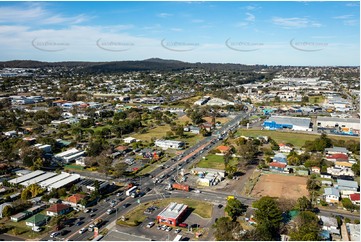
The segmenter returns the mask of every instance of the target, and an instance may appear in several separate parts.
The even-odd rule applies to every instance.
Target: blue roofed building
[[[273,158],[273,162],[277,162],[287,164],[287,157],[286,155],[281,153],[277,153]]]
[[[263,123],[263,127],[268,130],[287,129],[305,131],[312,131],[311,124],[311,119],[309,118],[299,117],[279,116],[272,116]]]

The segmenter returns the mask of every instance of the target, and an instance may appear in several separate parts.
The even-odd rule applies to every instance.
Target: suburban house
[[[354,172],[349,168],[332,167],[328,167],[327,169],[327,173],[328,173],[335,177],[344,176],[349,176],[353,177],[354,176]]]
[[[286,144],[281,143],[277,145],[279,145],[279,151],[285,153],[290,153],[293,149],[294,148]]]
[[[358,191],[358,183],[356,181],[352,181],[340,179],[337,179],[337,184],[336,186],[342,195],[348,197],[348,195],[352,194]]]
[[[281,153],[277,153],[273,158],[273,162],[277,162],[287,164],[287,159],[286,155]]]
[[[124,154],[128,152],[129,151],[129,147],[127,146],[119,145],[121,146],[118,146],[114,149],[117,151],[121,153],[122,154]]]
[[[71,211],[71,207],[70,206],[65,204],[58,203],[51,206],[47,209],[47,215],[50,216],[54,216],[63,215],[69,213]]]
[[[360,206],[360,193],[353,193],[355,194],[350,194],[349,197],[351,201],[354,205],[356,205]]]
[[[80,202],[84,197],[85,199],[85,195],[81,194],[75,194],[71,196],[70,196],[66,199],[67,200],[63,202],[66,204],[68,204],[73,207],[76,207],[79,202],[80,204]]]
[[[269,167],[271,171],[280,172],[284,172],[285,168],[286,168],[287,164],[278,162],[273,162],[269,164]]]
[[[328,173],[325,173],[321,172],[320,174],[321,178],[330,179],[332,179],[332,175]]]
[[[50,198],[49,200],[49,204],[50,203],[52,204],[61,203],[61,200],[57,198]]]
[[[334,162],[339,161],[343,161],[347,162],[349,159],[347,154],[339,153],[335,154],[327,155],[325,157],[326,160]]]
[[[49,219],[49,217],[42,214],[37,214],[31,217],[26,220],[26,225],[31,227],[40,226],[44,225]]]
[[[322,224],[322,229],[325,230],[330,231],[330,233],[340,235],[340,229],[339,231],[338,226],[337,219],[332,217],[322,216],[318,216],[320,220],[321,226]]]
[[[124,142],[129,144],[137,141],[136,140],[136,139],[132,137],[128,137],[123,139]]]
[[[323,196],[326,202],[331,203],[338,203],[340,198],[339,190],[333,187],[329,187],[331,188],[326,188],[325,187]]]
[[[351,169],[352,165],[352,164],[348,162],[338,161],[336,162],[335,163],[335,167],[338,168],[346,168]]]
[[[319,168],[321,167],[311,167],[311,171],[314,173],[320,174],[321,169]]]
[[[228,154],[231,150],[232,149],[228,146],[220,145],[222,146],[219,146],[215,149],[219,150],[222,155],[224,155]]]
[[[332,148],[326,148],[325,151],[326,155],[339,154],[343,154],[348,155],[349,153],[349,152],[346,148],[342,147],[334,147]]]

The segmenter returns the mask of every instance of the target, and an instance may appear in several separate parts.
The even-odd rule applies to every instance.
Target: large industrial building
[[[356,130],[359,131],[360,129],[360,119],[354,118],[347,118],[327,117],[323,117],[319,116],[318,118],[317,116],[317,127],[328,128],[340,128],[353,129],[355,132]]]
[[[182,221],[183,217],[185,214],[187,209],[187,205],[181,204],[179,204],[172,202],[160,213],[158,214],[157,219],[158,223],[163,224],[174,227],[178,225]]]
[[[185,143],[183,141],[167,140],[156,140],[155,142],[155,146],[160,147],[164,149],[169,149],[167,148],[176,149],[180,149],[184,148]]]
[[[302,131],[312,131],[311,124],[311,119],[309,118],[299,117],[279,116],[272,116],[262,124],[265,129],[271,130],[284,129],[288,129]]]

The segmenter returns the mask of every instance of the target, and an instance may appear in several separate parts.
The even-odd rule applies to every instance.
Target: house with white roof
[[[331,188],[326,188],[325,187],[323,196],[326,202],[329,203],[338,203],[340,199],[340,197],[339,190],[333,187],[329,187]]]

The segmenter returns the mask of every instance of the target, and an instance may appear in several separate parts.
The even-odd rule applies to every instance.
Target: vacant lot
[[[301,147],[305,144],[305,141],[310,140],[310,141],[314,140],[319,137],[321,135],[313,134],[300,133],[290,132],[277,131],[254,129],[245,130],[247,129],[242,129],[237,131],[237,135],[249,136],[251,137],[264,136],[268,136],[270,137],[278,143],[290,143],[294,145],[294,146]],[[331,136],[330,134],[329,138],[339,140],[357,140],[360,138],[358,137],[349,137]]]
[[[219,169],[221,170],[225,169],[224,162],[224,158],[225,157],[213,154],[211,154],[206,156],[206,159],[203,159],[198,162],[196,166],[202,168],[206,168]],[[234,165],[238,162],[237,161],[235,158],[230,158],[230,162],[229,160],[230,165]]]
[[[303,177],[291,176],[279,174],[262,174],[252,191],[251,196],[256,197],[268,196],[275,197],[279,197],[296,200],[300,197],[304,196],[308,196],[308,192],[306,186],[307,178]]]

